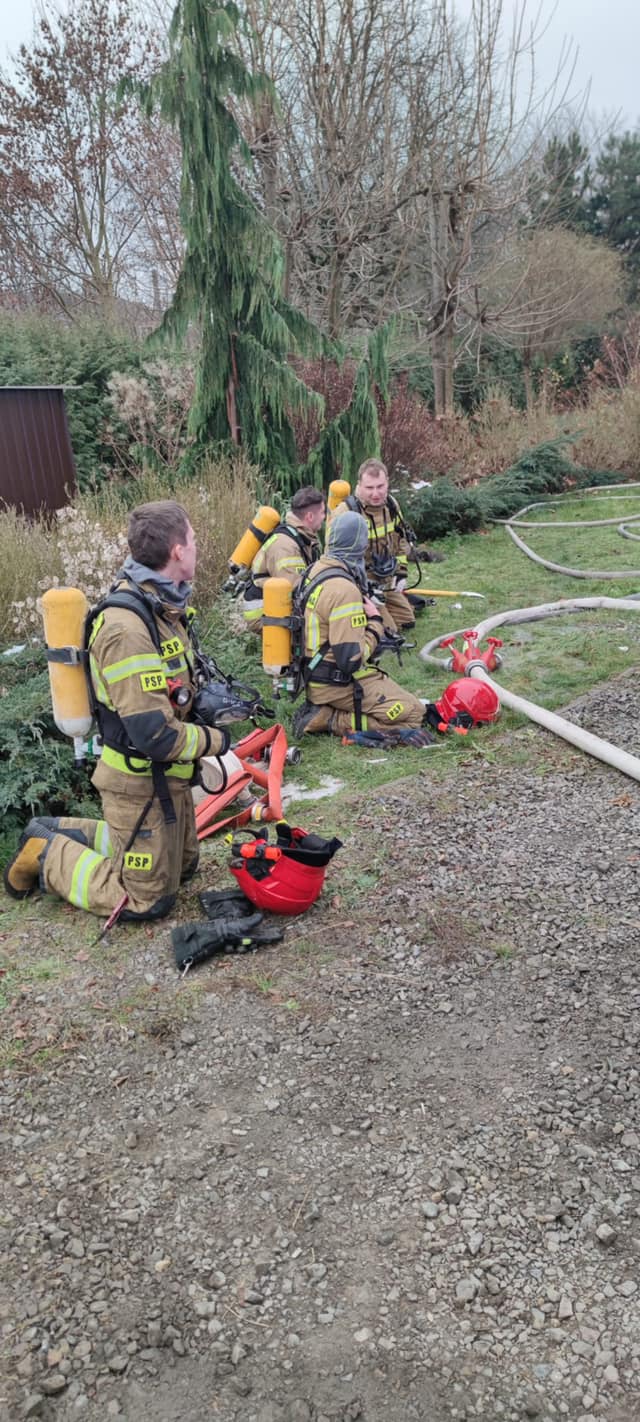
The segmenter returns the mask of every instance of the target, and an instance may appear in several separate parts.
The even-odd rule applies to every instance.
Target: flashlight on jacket
[[[191,698],[191,693],[188,687],[183,684],[180,678],[170,678],[167,682],[169,696],[172,703],[176,708],[183,709],[189,705]]]

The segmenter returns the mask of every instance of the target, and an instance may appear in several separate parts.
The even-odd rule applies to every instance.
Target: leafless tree
[[[275,13],[267,0],[249,0],[248,13],[251,32],[247,39],[252,61],[272,76],[278,95],[278,107],[266,105],[249,119],[248,134],[262,186],[265,207],[285,243],[289,292],[336,337],[356,326],[367,329],[386,318],[394,308],[397,277],[406,260],[409,245],[407,215],[422,184],[421,154],[430,132],[418,126],[415,88],[432,66],[433,11],[416,0],[343,0],[287,0]]]
[[[557,227],[543,227],[514,240],[501,267],[493,272],[483,296],[491,313],[491,327],[505,344],[522,353],[527,403],[531,406],[534,394],[532,367],[537,358],[554,356],[568,340],[600,328],[607,317],[620,306],[623,289],[622,263],[617,253],[590,237]]]
[[[455,355],[487,324],[489,314],[480,297],[484,274],[500,262],[500,250],[526,217],[526,193],[532,164],[543,134],[563,103],[572,70],[571,53],[563,51],[551,83],[539,89],[535,64],[539,25],[528,23],[526,0],[515,11],[510,35],[505,34],[504,0],[470,0],[468,21],[458,23],[448,0],[437,0],[434,34],[438,66],[425,77],[425,102],[431,105],[433,139],[424,151],[424,242],[415,256],[410,303],[423,317],[424,326],[430,337],[433,363],[436,415],[453,413]]]
[[[117,100],[118,83],[128,75],[139,77],[157,61],[157,44],[132,14],[127,0],[84,0],[63,14],[43,6],[32,45],[19,50],[11,74],[0,75],[0,251],[6,280],[35,304],[61,309],[69,316],[89,307],[105,315],[116,315],[119,300],[148,305],[162,304],[179,263],[180,230],[177,218],[179,155],[173,136],[143,120],[134,102]]]

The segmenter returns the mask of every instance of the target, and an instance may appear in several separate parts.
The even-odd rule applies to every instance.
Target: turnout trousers
[[[399,631],[409,630],[415,627],[415,610],[402,592],[396,589],[390,589],[385,592],[383,607],[395,629]]]
[[[129,845],[130,838],[153,789],[148,781],[148,794],[145,798],[102,790],[103,820],[61,816],[40,863],[40,885],[43,890],[57,895],[78,907],[107,918],[127,892],[130,900],[120,916],[124,919],[155,919],[167,914],[174,905],[180,883],[190,878],[197,869],[199,853],[190,783],[183,782],[169,788],[176,820],[168,824],[158,799],[154,798],[142,824]]]
[[[421,701],[382,671],[373,668],[357,678],[357,684],[362,690],[361,718],[363,730],[388,730],[394,726],[421,727],[426,709]],[[319,708],[318,725],[314,720],[307,724],[307,732],[330,730],[333,734],[341,736],[356,728],[353,684],[342,686],[326,683],[315,683],[311,679],[306,688],[307,700]]]

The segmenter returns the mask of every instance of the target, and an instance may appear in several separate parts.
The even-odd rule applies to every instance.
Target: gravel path
[[[75,951],[78,972],[64,982],[40,983],[30,1016],[62,1014],[74,1049],[47,1063],[6,1073],[0,1103],[4,1179],[0,1209],[0,1323],[4,1362],[0,1417],[175,1422],[377,1422],[566,1419],[570,1422],[631,1422],[640,1415],[640,1150],[638,1054],[640,987],[635,879],[640,856],[639,787],[539,733],[527,729],[484,756],[480,735],[455,780],[433,781],[426,752],[424,774],[352,802],[353,830],[322,901],[275,951],[205,969],[176,989],[166,932],[127,937],[126,972]],[[629,676],[585,698],[571,710],[581,723],[639,752],[640,686]],[[70,946],[73,918],[54,907],[47,939]],[[100,1012],[108,993],[119,1011]],[[25,1001],[9,1009],[25,1021]],[[28,934],[38,932],[31,906]]]

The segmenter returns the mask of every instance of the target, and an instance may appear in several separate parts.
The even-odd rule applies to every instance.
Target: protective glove
[[[231,888],[223,890],[207,890],[199,894],[199,900],[207,917],[211,921],[222,919],[237,921],[251,917],[255,918],[256,910],[254,906],[240,888]]]
[[[244,919],[221,919],[211,923],[189,923],[178,926],[172,930],[172,941],[176,965],[179,971],[184,971],[207,960],[216,954],[241,954],[249,952],[256,948],[281,941],[284,934],[281,928],[261,928],[263,913],[257,912]]]
[[[407,585],[407,577],[402,577],[395,580],[394,587],[396,591],[403,593],[406,591]]]
[[[370,730],[358,732],[352,731],[345,734],[342,739],[342,745],[359,745],[374,749],[391,749],[407,746],[418,748],[428,747],[436,743],[436,738],[427,728],[409,728],[402,727],[382,731]]]

